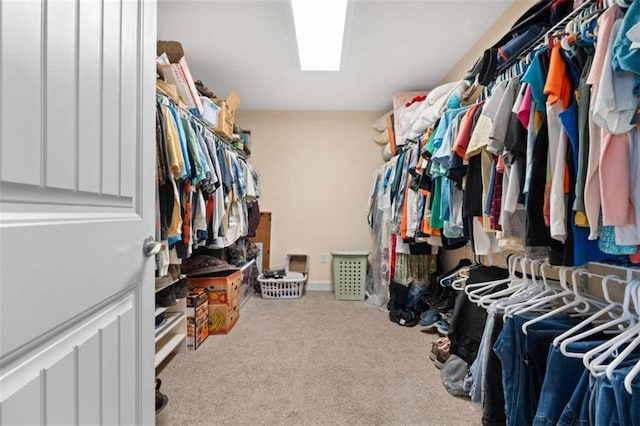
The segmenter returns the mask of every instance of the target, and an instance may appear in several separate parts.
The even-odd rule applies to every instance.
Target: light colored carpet
[[[337,301],[329,292],[308,292],[301,299],[285,300],[264,300],[255,295],[243,309],[238,323],[229,335],[210,336],[196,352],[175,355],[161,371],[162,388],[169,398],[170,425],[481,425],[481,408],[467,400],[454,397],[447,393],[439,379],[439,372],[428,357],[430,342],[438,336],[420,332],[420,327],[404,328],[390,322],[386,313],[368,307],[362,302]]]

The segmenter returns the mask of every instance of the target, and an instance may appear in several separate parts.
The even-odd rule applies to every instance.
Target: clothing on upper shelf
[[[257,209],[259,194],[257,173],[246,160],[227,144],[221,141],[198,120],[188,112],[176,107],[167,97],[159,95],[156,107],[156,171],[158,220],[156,226],[156,232],[160,240],[166,243],[174,258],[182,259],[188,257],[195,248],[206,245],[215,248],[227,247],[250,232],[248,203],[253,205],[252,210]]]

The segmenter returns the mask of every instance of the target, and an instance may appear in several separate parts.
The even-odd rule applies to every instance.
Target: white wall
[[[374,170],[383,163],[379,148],[371,139],[373,122],[383,113],[367,112],[240,111],[235,119],[243,129],[250,129],[252,133],[251,154],[250,160],[260,174],[261,210],[272,211],[271,249],[271,267],[284,265],[286,253],[301,253],[310,255],[309,282],[331,282],[331,249],[370,249],[371,239],[367,222],[367,205],[370,186]],[[320,263],[321,254],[329,254],[328,263]]]

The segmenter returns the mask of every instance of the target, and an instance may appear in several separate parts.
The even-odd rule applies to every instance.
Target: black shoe
[[[173,286],[170,286],[156,293],[156,305],[162,307],[166,307],[175,305],[177,303],[176,296]]]
[[[412,327],[418,324],[418,321],[415,314],[412,310],[406,309],[397,309],[389,311],[389,319],[393,322],[406,327]]]
[[[165,407],[168,401],[168,397],[160,391],[161,381],[160,379],[156,378],[155,404],[156,415],[161,409]]]
[[[189,289],[187,283],[187,279],[183,278],[173,285],[175,294],[175,298],[177,299],[186,298],[189,293]]]

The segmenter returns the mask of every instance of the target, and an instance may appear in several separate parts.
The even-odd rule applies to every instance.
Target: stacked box
[[[208,330],[209,334],[227,334],[235,325],[239,317],[239,298],[241,286],[242,275],[240,270],[231,270],[205,276],[191,277],[188,278],[188,284],[190,288],[206,290],[208,294]]]
[[[187,298],[187,350],[195,350],[205,341],[209,334],[208,321],[208,294],[205,289],[198,288],[191,290]]]

